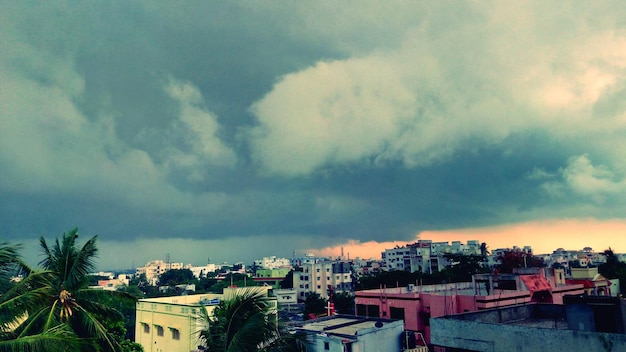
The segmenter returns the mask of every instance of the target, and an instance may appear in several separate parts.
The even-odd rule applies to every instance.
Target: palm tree
[[[96,244],[97,236],[93,236],[80,248],[77,243],[78,229],[73,229],[62,235],[61,241],[57,238],[53,246],[49,246],[44,238],[39,238],[44,259],[39,263],[43,270],[30,275],[14,289],[10,296],[15,300],[11,307],[23,309],[22,315],[17,314],[14,323],[20,322],[12,332],[15,339],[30,339],[35,341],[52,334],[67,343],[58,345],[64,347],[60,350],[84,350],[121,351],[121,347],[105,327],[105,321],[122,321],[123,315],[118,311],[100,304],[98,300],[106,296],[115,295],[120,299],[135,299],[125,293],[90,289],[88,287],[88,274],[95,268]],[[31,344],[31,348],[19,349],[26,351],[40,351]],[[91,345],[87,349],[84,345]]]
[[[213,311],[213,315],[209,317],[205,310],[201,310],[202,318],[206,323],[207,327],[199,332],[200,340],[204,342],[210,351],[235,352],[261,351],[266,350],[276,342],[279,338],[278,326],[275,306],[271,299],[267,297],[265,291],[254,287],[240,289],[231,299],[220,302],[219,306]]]
[[[16,284],[8,284],[0,293],[0,351],[80,351],[84,345],[71,331],[61,324],[56,325],[41,333],[25,336],[20,335],[16,330],[28,317],[29,308],[40,304],[46,300],[51,272],[33,272],[22,262],[18,253],[21,245],[10,245],[6,243],[0,243],[0,280],[8,280],[15,273],[27,274],[26,278]]]

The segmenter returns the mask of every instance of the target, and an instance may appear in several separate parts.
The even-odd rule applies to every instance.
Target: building
[[[265,269],[275,269],[284,268],[291,269],[291,263],[289,259],[283,258],[278,258],[275,256],[271,256],[269,257],[265,257],[262,259],[254,261],[254,266]]]
[[[431,341],[436,352],[457,351],[626,351],[626,336],[624,332],[624,318],[626,311],[623,300],[613,297],[565,296],[564,305],[533,303],[435,318],[431,319]]]
[[[291,269],[287,268],[279,268],[275,269],[257,269],[253,279],[254,281],[262,284],[271,286],[275,288],[279,288],[280,284],[285,278],[287,276]]]
[[[403,321],[377,318],[378,319],[337,315],[318,319],[305,323],[295,330],[305,336],[306,352],[343,352],[347,351],[356,352],[400,352],[403,329]]]
[[[193,273],[194,277],[198,278],[205,277],[208,273],[212,273],[216,272],[221,269],[221,266],[220,266],[216,264],[211,263],[201,266],[194,266],[190,264],[185,265],[183,269],[188,269]]]
[[[294,289],[278,289],[274,290],[275,297],[276,295],[278,305],[283,307],[297,304],[298,303],[297,298],[297,291]]]
[[[105,290],[114,291],[118,290],[118,289],[129,285],[130,279],[127,274],[120,274],[117,278],[113,278],[105,280],[98,280],[98,287],[100,287],[104,289]]]
[[[546,302],[562,304],[564,294],[580,294],[584,292],[582,284],[566,284],[563,271],[558,269],[529,268],[521,270],[514,274],[486,274],[474,275],[472,282],[466,282],[425,286],[409,285],[405,287],[387,288],[359,291],[355,292],[356,313],[358,316],[387,318],[404,320],[405,329],[423,334],[428,343],[430,336],[430,319],[436,317],[534,302]]]
[[[616,296],[618,292],[613,293],[611,289],[612,282],[598,273],[598,267],[582,267],[580,268],[571,268],[571,279],[566,279],[566,282],[572,284],[582,284],[585,290],[585,294],[596,296]],[[616,286],[616,291],[619,289]]]
[[[368,259],[364,259],[356,258],[352,261],[354,273],[358,278],[365,275],[370,275],[378,273],[382,270],[383,264],[382,260]]]
[[[328,291],[330,285],[335,292],[352,292],[353,288],[352,284],[351,263],[344,261],[326,261],[313,264],[304,264],[301,268],[302,271],[294,271],[293,278],[293,287],[298,291],[298,300],[305,300],[309,292],[315,292],[325,299],[329,298]]]
[[[411,272],[418,272],[430,273],[441,270],[449,264],[445,254],[481,255],[481,244],[476,240],[468,240],[466,245],[459,241],[445,242],[433,242],[430,240],[418,240],[417,242],[403,246],[397,246],[392,249],[387,249],[381,253],[384,269],[388,271],[401,270]]]
[[[196,351],[200,343],[197,332],[205,327],[200,317],[200,310],[205,310],[209,316],[222,298],[222,294],[203,294],[193,295],[142,299],[137,302],[136,309],[135,343],[141,344],[145,352],[188,351]]]
[[[136,275],[139,276],[145,274],[147,280],[154,286],[158,280],[159,276],[168,270],[175,269],[183,269],[183,263],[174,263],[166,262],[162,260],[155,260],[147,263],[145,266],[137,268]]]
[[[329,258],[325,257],[318,257],[313,254],[309,253],[302,257],[295,257],[291,258],[290,262],[293,268],[294,267],[302,267],[303,265],[310,264],[315,264],[326,261],[329,261]]]
[[[226,288],[223,294],[203,294],[142,299],[137,302],[136,309],[135,342],[141,344],[145,352],[194,351],[202,350],[198,336],[198,331],[206,328],[205,322],[201,319],[203,309],[209,317],[221,300],[228,299],[242,290],[264,290],[267,296],[273,299],[275,308],[277,307],[276,300],[270,287],[247,287],[245,288]]]

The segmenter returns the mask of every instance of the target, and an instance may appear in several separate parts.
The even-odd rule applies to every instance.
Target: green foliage
[[[602,253],[606,257],[606,262],[598,266],[598,270],[600,274],[609,279],[619,279],[620,283],[620,291],[623,295],[626,291],[626,263],[619,261],[619,258],[616,256],[611,248],[609,248]]]
[[[222,293],[225,288],[231,286],[231,281],[233,286],[240,287],[248,287],[259,286],[259,284],[252,279],[243,274],[235,273],[229,273],[221,282],[217,282],[209,288],[209,292],[216,293]]]
[[[160,275],[158,285],[161,286],[173,286],[183,284],[188,284],[195,283],[196,279],[190,269],[172,269],[167,271]]]
[[[208,323],[208,327],[199,332],[200,339],[204,342],[209,351],[238,352],[259,351],[276,340],[279,336],[277,323],[276,310],[264,291],[250,288],[244,289],[229,300],[222,301],[214,311],[212,317],[206,316],[206,311],[202,310],[204,320]]]
[[[348,292],[342,292],[340,293],[335,293],[333,299],[335,309],[337,313],[341,314],[354,315],[355,305],[355,298],[353,294]]]
[[[318,294],[314,292],[309,292],[304,302],[305,306],[304,311],[304,315],[305,319],[308,319],[309,315],[312,314],[316,315],[326,313],[327,311],[327,301]]]
[[[477,255],[449,254],[443,255],[451,264],[442,270],[440,274],[447,278],[447,282],[468,282],[472,281],[472,276],[476,274],[489,272],[489,269],[483,268],[482,264],[485,259],[485,257]]]
[[[512,273],[515,268],[536,267],[544,267],[543,259],[524,252],[518,251],[506,251],[498,258],[500,262],[499,269],[500,273]]]
[[[66,233],[51,246],[41,237],[40,244],[44,258],[40,263],[43,270],[35,271],[27,268],[28,276],[0,296],[0,322],[5,325],[3,331],[12,331],[0,335],[0,350],[31,351],[85,351],[89,350],[106,351],[123,351],[115,336],[107,330],[105,324],[124,321],[125,316],[112,306],[128,301],[134,307],[135,299],[130,295],[108,291],[88,289],[89,280],[88,275],[95,267],[94,259],[97,253],[96,241],[97,235],[91,238],[80,248],[76,242],[78,235],[77,228]],[[7,324],[13,324],[16,329],[6,329]],[[116,297],[109,300],[111,294]]]
[[[290,270],[286,276],[280,283],[280,288],[283,289],[288,289],[293,288],[293,283],[294,269]]]

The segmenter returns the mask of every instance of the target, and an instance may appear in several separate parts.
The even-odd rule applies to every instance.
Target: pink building
[[[410,285],[406,287],[387,288],[359,291],[355,292],[356,314],[362,316],[404,320],[405,329],[422,333],[428,343],[430,339],[430,318],[533,302],[542,302],[558,304],[563,304],[563,295],[575,295],[584,293],[584,288],[582,284],[566,284],[563,269],[539,268],[520,269],[516,274],[485,274],[475,275],[472,282],[422,286]]]

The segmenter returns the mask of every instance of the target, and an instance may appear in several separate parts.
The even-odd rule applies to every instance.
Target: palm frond
[[[0,303],[0,328],[15,327],[24,320],[33,306],[40,306],[43,301],[47,299],[49,290],[49,287],[39,287],[41,288],[34,289],[12,297],[4,297]]]
[[[109,334],[107,330],[97,318],[83,307],[79,305],[77,308],[77,315],[80,321],[79,327],[74,326],[74,331],[80,336],[92,338],[98,341],[100,345],[108,351],[120,351],[120,347],[117,341]]]
[[[76,352],[84,350],[91,342],[87,340],[80,339],[67,328],[64,324],[60,324],[51,328],[40,334],[26,336],[0,341],[0,352]]]
[[[86,281],[84,280],[96,266],[95,259],[98,250],[96,245],[97,237],[97,234],[87,241],[79,251],[75,252],[75,247],[73,247],[74,251],[72,258],[66,269],[65,283],[67,288],[78,289]],[[71,243],[75,246],[75,242]]]
[[[12,245],[5,242],[1,242],[0,245],[0,277],[7,279],[14,274],[19,267],[20,262],[19,250],[23,247],[19,244]]]
[[[210,349],[225,351],[257,351],[260,347],[268,344],[279,337],[274,307],[265,293],[257,288],[248,288],[240,291],[231,298],[223,302],[214,310],[212,319],[202,318],[208,320],[209,328],[199,332],[199,338],[205,342]]]

